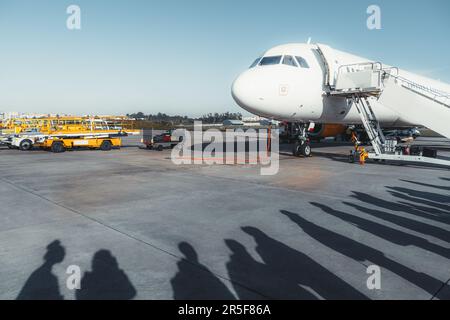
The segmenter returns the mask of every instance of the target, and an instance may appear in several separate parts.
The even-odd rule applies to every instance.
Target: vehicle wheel
[[[59,141],[55,141],[57,142],[53,142],[51,146],[51,151],[54,153],[60,153],[65,152],[65,147],[63,143]]]
[[[348,159],[349,163],[355,163],[355,154],[351,153],[350,155],[349,153],[349,157]]]
[[[297,141],[294,145],[293,150],[293,156],[298,157],[301,155],[301,146],[302,146],[301,142]]]
[[[25,139],[20,142],[19,149],[22,151],[28,151],[32,149],[33,145],[32,141],[28,139]]]
[[[159,151],[163,151],[164,148],[163,145],[158,145],[157,150]]]
[[[107,140],[103,141],[100,147],[100,150],[105,151],[110,151],[112,149],[112,145],[111,141]]]
[[[148,145],[145,147],[149,150],[152,150],[153,148],[153,146],[152,145]]]
[[[311,147],[309,143],[306,142],[301,145],[300,150],[301,154],[306,157],[310,157],[311,155]]]

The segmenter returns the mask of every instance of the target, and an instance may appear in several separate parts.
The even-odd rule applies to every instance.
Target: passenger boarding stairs
[[[329,85],[328,95],[344,97],[353,102],[360,115],[362,123],[373,147],[373,152],[369,153],[369,158],[381,160],[394,160],[427,163],[450,166],[450,161],[434,158],[424,157],[420,155],[406,155],[391,141],[387,141],[381,129],[379,122],[376,117],[376,111],[370,102],[376,99],[383,105],[391,109],[408,122],[424,126],[441,134],[450,139],[450,94],[414,82],[408,79],[398,76],[398,68],[383,68],[381,63],[368,62],[359,64],[341,66],[338,71],[333,85]]]

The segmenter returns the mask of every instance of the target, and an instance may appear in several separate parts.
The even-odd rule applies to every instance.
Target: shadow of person
[[[386,224],[380,223],[351,214],[346,213],[318,203],[311,202],[311,205],[321,209],[322,211],[339,219],[347,222],[358,228],[385,240],[401,246],[415,246],[442,256],[450,260],[450,249],[448,248],[432,242],[424,238],[392,227]]]
[[[402,227],[424,234],[430,235],[447,242],[450,242],[450,232],[444,228],[404,217],[401,215],[396,215],[381,211],[359,206],[355,204],[344,202],[344,203],[370,215],[374,216],[385,221],[390,222]],[[412,215],[420,216],[423,212],[411,206],[406,206],[402,204],[394,202],[390,202],[370,195],[368,194],[354,191],[352,197],[366,203],[385,209],[398,212],[403,212]]]
[[[200,264],[196,251],[188,242],[182,242],[178,245],[180,252],[185,256],[177,263],[178,271],[175,276],[171,279],[171,283],[173,291],[173,298],[176,300],[235,300],[234,296],[226,286],[222,283],[218,277],[214,274],[205,266]]]
[[[392,272],[421,288],[434,296],[443,285],[441,281],[427,274],[416,271],[386,256],[383,252],[363,244],[350,238],[319,226],[305,219],[299,215],[282,209],[280,212],[296,224],[307,234],[311,237],[329,248],[361,263],[368,261]],[[316,204],[312,203],[314,205],[320,207]]]
[[[65,257],[65,249],[61,244],[59,240],[55,240],[47,246],[47,251],[44,257],[44,263],[30,275],[17,297],[17,300],[63,300],[64,298],[60,293],[58,279],[52,272],[52,269],[54,265],[62,262]]]
[[[268,267],[272,273],[276,273],[287,281],[294,283],[315,295],[317,299],[345,300],[368,299],[368,297],[341,279],[333,273],[315,261],[305,254],[294,249],[270,237],[260,230],[253,227],[243,227],[242,230],[253,237],[257,244],[256,250]],[[300,295],[298,299],[303,298]]]
[[[400,181],[405,182],[422,186],[434,188],[446,191],[450,191],[450,187],[448,186],[434,185],[421,182],[418,182],[404,179],[400,179]]]
[[[417,198],[422,199],[427,201],[427,204],[441,204],[450,203],[450,198],[448,195],[444,195],[444,194],[420,190],[421,191],[402,187],[394,187],[386,186],[387,189],[390,189],[394,191],[401,192],[407,194],[412,197],[416,200]]]
[[[389,190],[388,191],[390,194],[399,199],[405,201],[399,201],[400,204],[406,205],[415,208],[415,207],[424,212],[421,216],[429,219],[433,219],[445,223],[450,223],[450,206],[448,205],[410,196],[400,192],[394,191],[397,188],[393,187],[386,187],[393,190]],[[422,203],[424,205],[418,205]]]
[[[257,292],[261,297],[269,299],[294,299],[315,300],[318,298],[289,279],[285,279],[272,271],[270,267],[263,263],[256,261],[242,244],[237,241],[226,239],[225,243],[231,251],[230,259],[226,266],[228,271],[229,276],[232,281],[235,290],[240,300],[254,300],[255,294],[252,292]]]
[[[85,272],[80,284],[80,290],[76,290],[76,300],[128,300],[134,298],[136,294],[136,290],[132,284],[124,271],[120,269],[116,258],[112,255],[110,251],[102,249],[95,253],[92,260],[92,272]]]

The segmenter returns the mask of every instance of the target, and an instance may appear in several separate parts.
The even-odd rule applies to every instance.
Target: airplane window
[[[309,66],[305,59],[301,57],[297,56],[296,57],[297,61],[299,65],[303,68],[309,68]]]
[[[286,55],[288,56],[284,56],[283,60],[283,64],[286,65],[290,66],[297,67],[297,65],[293,57]]]
[[[271,65],[275,65],[279,64],[281,60],[281,56],[269,56],[271,57],[266,57],[262,58],[262,59],[259,64],[261,66]]]
[[[261,59],[261,57],[258,58],[254,61],[250,67],[250,69],[253,68],[258,65],[258,64]]]

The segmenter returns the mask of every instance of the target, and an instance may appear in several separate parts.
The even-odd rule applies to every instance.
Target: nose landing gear
[[[309,138],[307,133],[306,124],[297,123],[295,124],[296,136],[296,140],[295,144],[293,148],[293,155],[297,157],[303,156],[306,157],[310,157],[312,152],[311,151],[310,139]]]
[[[311,147],[309,141],[297,141],[294,146],[293,151],[293,155],[297,157],[303,156],[306,157],[310,157],[311,155]]]

